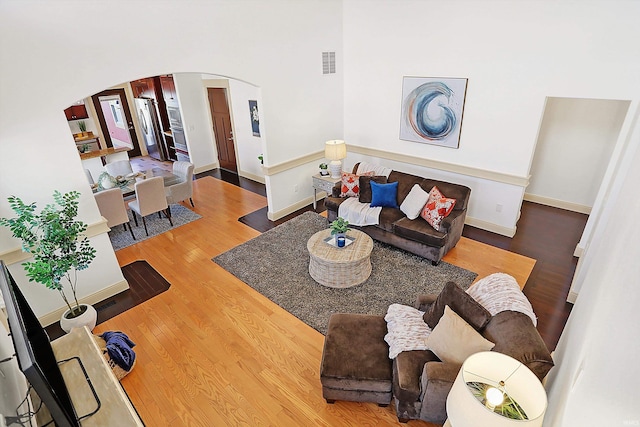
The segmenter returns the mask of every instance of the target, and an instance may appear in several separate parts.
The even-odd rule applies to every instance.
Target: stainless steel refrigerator
[[[161,128],[154,103],[155,101],[151,99],[136,98],[135,103],[139,121],[141,128],[144,140],[149,156],[159,160],[166,160],[167,158],[164,138],[161,132]]]

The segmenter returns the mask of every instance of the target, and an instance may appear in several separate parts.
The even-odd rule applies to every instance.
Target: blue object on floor
[[[126,371],[129,371],[133,366],[136,357],[135,352],[131,349],[136,345],[123,332],[115,331],[114,332],[108,331],[99,336],[104,339],[106,343],[106,348],[111,359],[121,368]]]

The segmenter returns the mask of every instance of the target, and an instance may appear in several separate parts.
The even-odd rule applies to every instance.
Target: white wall
[[[635,196],[640,178],[640,148],[640,128],[637,112],[635,116],[636,125],[631,137],[634,143],[625,154],[619,179],[614,183],[601,227],[595,234],[583,257],[586,274],[579,295],[553,356],[557,366],[551,370],[547,385],[549,405],[544,425],[549,427],[618,426],[640,426],[640,411],[638,385],[640,381],[640,365],[637,360],[640,349],[640,291],[638,287],[640,248],[640,224],[637,219],[640,214],[640,198]]]
[[[112,86],[146,76],[180,72],[194,72],[220,74],[255,83],[263,89],[263,111],[270,128],[270,140],[265,143],[269,159],[275,163],[316,150],[316,145],[342,132],[342,82],[338,79],[322,79],[320,53],[328,47],[340,47],[342,35],[341,5],[339,1],[251,1],[126,2],[127,16],[144,16],[151,11],[164,19],[147,20],[143,26],[122,18],[124,4],[115,2],[61,0],[54,2],[27,1],[4,1],[0,3],[0,94],[0,172],[0,216],[10,216],[9,206],[2,201],[12,194],[43,204],[49,201],[54,188],[63,191],[76,189],[82,192],[80,218],[91,224],[101,220],[87,182],[63,110],[75,101]],[[122,275],[111,249],[110,254],[100,254],[91,268],[90,286],[101,288],[112,284],[114,275]],[[77,37],[78,22],[85,22],[88,16],[100,16],[101,22],[109,22],[110,37]],[[41,313],[53,297],[49,290],[39,289],[29,299],[37,313]],[[0,254],[20,248],[19,242],[11,237],[6,229],[0,229]],[[86,56],[107,60],[79,60],[79,52]]]
[[[549,204],[560,207],[575,205],[574,210],[588,213],[594,202],[620,132],[629,105],[629,101],[584,99],[548,98],[531,169],[531,182],[526,191],[528,197],[535,196],[543,201],[548,198]],[[554,201],[562,202],[554,205]]]
[[[596,1],[585,3],[524,0],[520,1],[384,1],[344,0],[344,20],[345,140],[351,144],[513,175],[526,180],[534,150],[546,96],[582,98],[625,99],[640,99],[640,85],[637,60],[640,49],[636,41],[640,35],[636,22],[640,12],[640,2]],[[459,77],[469,78],[459,150],[399,140],[402,76]],[[509,229],[515,227],[516,216],[506,216],[496,211],[493,200],[505,192],[500,182],[488,186],[483,178],[472,177],[479,187],[490,187],[488,192],[472,192],[470,206],[477,206],[482,215],[477,220]],[[519,210],[522,192],[514,192],[504,206],[507,211]]]
[[[265,148],[264,142],[267,137],[267,124],[264,119],[262,98],[260,89],[247,83],[231,79],[229,82],[229,92],[231,108],[231,115],[234,125],[234,136],[236,148],[236,154],[238,162],[238,174],[242,176],[264,182],[264,176],[258,156],[264,152]],[[258,107],[260,136],[253,136],[252,123],[250,119],[249,100],[256,100]]]
[[[196,73],[177,73],[173,76],[183,121],[183,127],[191,161],[194,165],[196,173],[212,169],[219,166],[216,153],[214,135],[210,126],[209,109],[207,101],[203,94],[202,84],[200,74]]]

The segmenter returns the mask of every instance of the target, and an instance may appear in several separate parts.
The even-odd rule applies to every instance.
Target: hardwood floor
[[[94,333],[110,330],[124,330],[136,344],[137,361],[134,370],[121,382],[148,426],[287,425],[362,426],[400,425],[392,407],[382,408],[370,403],[338,402],[329,406],[322,398],[319,373],[323,336],[213,263],[211,258],[260,234],[257,230],[238,221],[239,218],[266,206],[266,197],[209,176],[194,181],[194,208],[203,218],[115,253],[121,266],[139,259],[145,259],[172,284],[169,290],[98,326]],[[466,238],[448,256],[448,261],[485,275],[495,271],[505,271],[516,276],[522,285],[531,281],[528,275],[538,267],[533,260]],[[408,426],[431,425],[420,421],[410,421]]]

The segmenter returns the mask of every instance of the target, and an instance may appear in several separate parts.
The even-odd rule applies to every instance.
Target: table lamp
[[[480,352],[472,355],[465,360],[448,396],[446,404],[448,419],[444,426],[459,427],[483,427],[542,426],[544,415],[547,405],[546,393],[540,381],[532,371],[515,359],[498,352]]]
[[[332,178],[340,178],[342,170],[342,164],[341,160],[347,157],[346,146],[345,141],[341,140],[331,140],[325,142],[325,157],[331,161],[329,165],[330,174]]]

